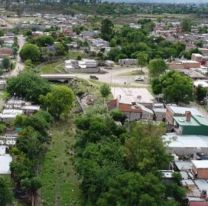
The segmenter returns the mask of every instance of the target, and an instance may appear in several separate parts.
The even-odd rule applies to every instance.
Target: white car
[[[144,76],[139,76],[135,78],[135,81],[144,81]]]

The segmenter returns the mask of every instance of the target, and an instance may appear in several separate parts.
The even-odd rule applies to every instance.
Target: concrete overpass
[[[76,77],[75,75],[67,74],[62,74],[56,73],[58,74],[41,74],[40,76],[45,79],[49,81],[58,81],[63,82],[71,80],[76,78]]]

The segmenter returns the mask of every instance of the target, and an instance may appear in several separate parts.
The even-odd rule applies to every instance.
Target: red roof
[[[188,205],[191,206],[208,206],[208,202],[192,202]]]
[[[138,106],[129,104],[121,103],[118,104],[117,101],[117,99],[116,99],[109,101],[107,104],[109,110],[111,110],[117,108],[122,112],[127,112],[138,113],[142,113],[142,109],[139,107]]]

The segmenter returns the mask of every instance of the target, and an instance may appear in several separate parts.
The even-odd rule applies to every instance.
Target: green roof
[[[186,121],[186,117],[182,116],[183,117],[174,117],[174,120],[181,126],[200,126],[200,125],[192,116],[190,121]]]
[[[208,119],[202,116],[193,116],[196,121],[201,125],[208,126]]]

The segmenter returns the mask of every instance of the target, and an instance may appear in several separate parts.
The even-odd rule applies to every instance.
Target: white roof
[[[10,171],[10,164],[12,160],[12,158],[9,154],[5,154],[6,152],[6,146],[0,146],[0,174],[8,174],[12,173]]]
[[[23,106],[22,109],[25,110],[36,110],[36,111],[40,110],[40,106],[36,105],[25,105],[27,106]]]
[[[12,161],[12,157],[8,154],[4,154],[6,155],[0,156],[0,166],[1,164],[0,169],[0,174],[9,174],[11,173],[10,168],[10,164]]]
[[[14,109],[5,109],[1,112],[4,114],[13,114],[18,115],[19,114],[23,114],[23,111],[22,110]]]
[[[140,103],[140,104],[144,103],[148,103],[152,104],[154,100],[154,98],[150,92],[145,88],[129,88],[115,87],[111,87],[111,91],[113,95],[114,99],[118,99],[120,103],[132,104],[132,102]]]
[[[194,81],[194,86],[196,87],[201,86],[205,88],[208,88],[208,81],[202,80],[196,80],[198,81]]]
[[[208,160],[192,160],[193,165],[197,168],[201,168],[199,169],[204,168],[206,169],[207,168],[208,170]]]
[[[197,109],[188,107],[182,107],[173,105],[172,107],[171,105],[167,107],[171,109],[173,113],[177,114],[181,114],[184,115],[185,113],[185,112],[189,111],[193,114],[191,115],[196,115],[203,116]]]
[[[208,138],[207,136],[193,135],[178,135],[174,133],[168,133],[162,137],[165,142],[166,142],[168,147],[171,148],[208,148]]]

